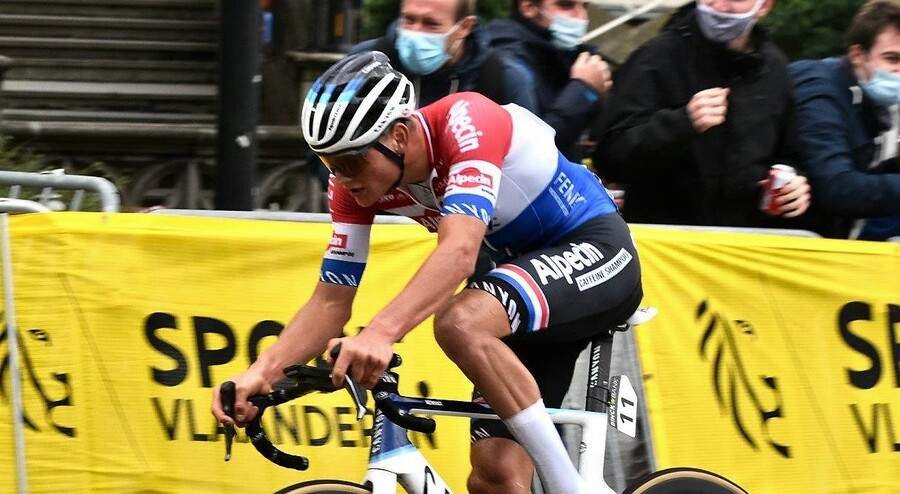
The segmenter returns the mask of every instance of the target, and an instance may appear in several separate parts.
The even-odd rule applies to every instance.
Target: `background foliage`
[[[782,0],[777,2],[773,11],[764,19],[764,23],[770,30],[775,41],[792,60],[842,55],[846,50],[844,32],[856,11],[864,4],[866,0]]]
[[[865,0],[778,0],[774,9],[765,19],[764,23],[770,30],[775,41],[786,53],[790,59],[817,58],[840,55],[845,51],[844,32],[851,18]],[[396,18],[399,8],[400,0],[364,0],[364,38],[377,37],[383,35],[391,22]],[[478,0],[478,13],[484,21],[507,16],[511,4],[510,0]]]
[[[0,171],[13,171],[34,173],[39,172],[48,172],[57,168],[65,168],[47,162],[45,157],[30,150],[26,145],[14,144],[10,138],[0,135]],[[113,182],[117,189],[121,192],[128,183],[128,178],[117,174],[111,174],[104,164],[98,162],[76,171],[80,175],[91,175],[104,177]],[[97,195],[88,193],[84,197],[80,206],[80,210],[87,211],[100,211],[103,203]],[[39,188],[22,188],[18,199],[38,200],[41,194]],[[67,190],[58,190],[56,198],[60,201],[53,201],[57,204],[67,205],[71,203],[75,192]],[[6,193],[10,190],[4,187],[0,191],[0,197],[9,197]],[[68,169],[66,173],[74,171]]]

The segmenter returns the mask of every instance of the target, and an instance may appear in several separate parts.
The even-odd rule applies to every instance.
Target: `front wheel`
[[[372,489],[359,484],[338,480],[319,480],[317,481],[309,481],[296,484],[286,487],[276,492],[275,494],[371,494]]]
[[[749,494],[745,490],[729,480],[719,475],[705,470],[685,467],[677,467],[662,470],[643,477],[633,486],[627,489],[623,494]]]

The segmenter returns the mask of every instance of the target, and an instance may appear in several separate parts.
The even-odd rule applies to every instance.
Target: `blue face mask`
[[[900,74],[893,73],[880,69],[875,69],[873,76],[868,81],[860,83],[860,86],[868,99],[869,99],[879,106],[889,106],[900,103]]]
[[[705,37],[714,42],[721,43],[727,43],[736,39],[750,30],[755,24],[757,20],[755,17],[766,0],[758,0],[753,8],[746,13],[736,14],[720,12],[704,4],[697,0],[697,19],[699,26]]]
[[[398,36],[395,44],[401,63],[415,74],[426,75],[434,72],[441,68],[452,57],[447,53],[446,44],[447,37],[457,28],[458,24],[445,33],[429,33],[412,31],[398,27]]]
[[[551,35],[551,44],[556,48],[560,50],[572,50],[576,48],[580,45],[588,27],[588,20],[579,19],[560,15],[551,16],[551,22],[549,28]]]

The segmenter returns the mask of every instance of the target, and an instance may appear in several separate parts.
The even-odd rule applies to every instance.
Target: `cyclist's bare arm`
[[[247,400],[248,396],[268,393],[274,383],[284,378],[282,371],[285,367],[299,363],[305,363],[322,353],[328,340],[339,335],[350,317],[353,299],[356,293],[356,288],[323,282],[319,282],[311,298],[301,307],[283,330],[275,343],[261,354],[257,360],[244,372],[229,379],[236,384],[235,415],[237,419],[237,425],[242,426],[256,415],[256,411]],[[234,422],[222,411],[219,398],[219,386],[214,389],[212,413],[221,423],[230,423]]]
[[[460,214],[451,214],[442,218],[438,231],[438,244],[403,290],[386,307],[376,314],[359,336],[333,340],[328,344],[329,349],[340,341],[342,345],[340,355],[334,364],[333,375],[335,385],[342,385],[347,368],[351,367],[351,377],[366,387],[372,387],[385,369],[392,355],[391,346],[428,317],[432,315],[452,297],[462,282],[473,273],[480,246],[486,231],[486,226],[480,219]]]

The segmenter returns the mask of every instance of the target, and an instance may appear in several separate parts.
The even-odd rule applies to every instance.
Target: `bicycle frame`
[[[397,482],[410,494],[426,494],[431,493],[454,494],[450,488],[424,456],[408,439],[407,431],[416,427],[405,427],[395,422],[407,422],[411,415],[421,414],[475,418],[499,419],[497,415],[485,404],[464,401],[406,397],[393,392],[381,392],[376,398],[376,408],[370,453],[365,482],[371,486],[373,494],[395,494]],[[594,492],[601,494],[616,494],[603,478],[607,429],[608,425],[634,437],[634,412],[637,404],[636,394],[626,376],[619,376],[609,382],[604,380],[602,384],[610,384],[610,403],[615,411],[609,414],[605,401],[594,405],[593,410],[547,409],[554,423],[577,425],[581,430],[581,441],[577,465],[579,472]],[[592,369],[601,364],[603,352],[599,343],[595,341],[591,352],[598,352],[596,358],[592,358]],[[396,411],[390,414],[396,419],[392,420],[382,410],[388,406]],[[391,377],[392,385],[396,387],[396,377]]]
[[[435,425],[433,420],[415,414],[494,419],[499,418],[488,405],[469,401],[447,400],[401,396],[398,391],[399,375],[390,369],[401,364],[396,354],[390,366],[372,392],[376,403],[369,458],[364,483],[369,486],[374,494],[395,494],[398,482],[409,494],[454,494],[437,471],[409,440],[407,431],[433,432]],[[607,431],[608,426],[634,437],[637,406],[637,395],[626,376],[609,377],[613,335],[618,331],[625,331],[655,316],[655,308],[637,312],[625,323],[591,341],[590,366],[584,410],[547,409],[554,423],[576,425],[582,430],[577,466],[580,474],[596,494],[617,494],[603,479]],[[260,425],[260,418],[264,409],[290,400],[312,391],[331,392],[338,390],[331,383],[330,373],[326,369],[297,365],[285,369],[285,374],[294,381],[294,385],[276,389],[267,395],[254,396],[249,399],[260,409],[260,414],[247,425],[248,437],[262,455],[279,465],[300,470],[307,469],[308,461],[305,457],[289,454],[277,449],[266,437]],[[345,388],[355,400],[359,419],[365,412],[365,392],[349,378],[345,380]],[[227,382],[222,385],[223,408],[228,413],[234,402],[234,383]],[[226,425],[226,462],[230,456],[232,428]]]

